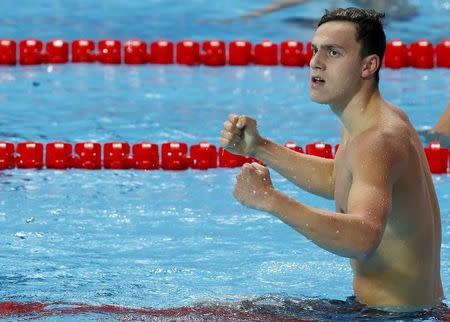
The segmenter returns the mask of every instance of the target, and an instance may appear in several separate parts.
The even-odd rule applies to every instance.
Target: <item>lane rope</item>
[[[227,42],[220,40],[209,40],[203,41],[183,40],[176,42],[163,39],[149,42],[139,39],[128,40],[124,42],[116,39],[105,39],[97,41],[86,39],[79,39],[69,42],[62,39],[57,39],[45,42],[41,40],[29,38],[18,41],[7,39],[0,39],[0,65],[29,65],[79,63],[91,63],[140,65],[145,64],[178,64],[190,66],[204,65],[209,66],[223,66],[227,65],[238,66],[252,65],[301,67],[309,64],[312,54],[310,42],[304,43],[297,40],[285,40],[279,43],[265,40],[255,44],[245,40],[238,40]],[[395,69],[409,67],[429,69],[435,67],[450,68],[450,38],[446,38],[435,45],[424,39],[407,44],[397,39],[388,42],[384,59],[384,66]]]
[[[108,142],[103,144],[96,142],[79,142],[74,144],[67,142],[50,142],[45,144],[40,142],[28,141],[15,144],[5,141],[0,141],[0,170],[16,168],[23,169],[69,169],[73,168],[82,169],[101,169],[180,170],[194,169],[203,170],[218,168],[230,168],[239,167],[248,162],[261,162],[255,158],[238,155],[230,152],[222,147],[217,148],[214,144],[204,141],[188,146],[187,143],[174,141],[162,143],[161,146],[151,142],[141,142],[133,144],[126,142]],[[432,173],[441,174],[450,173],[450,149],[441,146],[439,142],[432,141],[424,149],[425,154]],[[304,148],[292,141],[288,141],[283,145],[287,148],[297,152],[332,159],[339,148],[339,144],[333,146],[323,142],[315,142],[306,144]]]

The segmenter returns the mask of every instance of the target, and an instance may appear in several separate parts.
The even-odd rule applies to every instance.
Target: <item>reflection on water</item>
[[[261,313],[272,314],[278,317],[285,317],[310,321],[408,321],[428,319],[433,318],[439,321],[447,321],[443,319],[450,317],[445,303],[434,309],[417,312],[399,313],[387,312],[370,308],[356,301],[355,297],[349,297],[346,301],[311,298],[303,298],[299,299],[293,298],[284,298],[276,296],[267,296],[248,301],[243,301],[239,306],[247,311]]]
[[[274,295],[270,295],[252,299],[247,299],[239,302],[203,303],[188,307],[168,308],[161,309],[155,308],[135,308],[110,305],[103,305],[99,306],[80,303],[71,303],[57,302],[49,303],[31,302],[27,303],[9,302],[0,302],[0,318],[40,319],[50,317],[72,316],[77,318],[83,316],[90,320],[94,318],[112,318],[122,321],[243,321],[355,321],[450,321],[450,312],[444,304],[434,309],[411,313],[392,313],[371,309],[359,303],[352,296],[345,301],[304,298],[300,299],[282,297]]]

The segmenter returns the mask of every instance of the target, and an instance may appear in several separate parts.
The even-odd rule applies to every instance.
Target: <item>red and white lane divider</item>
[[[67,169],[71,168],[86,169],[103,169],[178,170],[195,169],[204,170],[214,168],[230,168],[239,167],[248,162],[261,162],[253,158],[234,154],[221,147],[217,149],[215,145],[206,142],[202,142],[189,146],[182,142],[165,142],[159,148],[158,144],[147,142],[136,143],[131,146],[126,142],[109,142],[102,145],[96,142],[82,142],[73,144],[66,142],[51,142],[46,144],[28,141],[15,144],[8,142],[0,142],[0,170],[13,168],[32,169],[41,169],[45,167],[49,169]],[[432,173],[450,173],[449,163],[450,159],[450,150],[433,141],[424,150]],[[290,140],[283,145],[293,151],[333,159],[339,145],[333,147],[329,144],[321,142],[306,144],[305,149]]]
[[[245,40],[232,41],[227,44],[221,40],[209,40],[201,42],[190,40],[185,40],[174,42],[162,39],[148,43],[139,39],[128,40],[122,44],[121,40],[111,39],[99,40],[97,43],[88,39],[73,40],[70,45],[66,40],[58,39],[46,42],[36,39],[21,39],[18,46],[16,40],[6,39],[0,39],[0,65],[14,65],[18,63],[22,65],[36,65],[44,63],[51,64],[79,63],[130,64],[177,64],[193,66],[202,64],[207,66],[242,65],[252,64],[270,66],[278,65],[289,66],[307,66],[312,56],[311,44],[293,40],[285,40],[278,44],[268,40],[253,44]],[[408,45],[400,40],[392,40],[387,44],[384,62],[384,66],[390,68],[401,68],[405,67],[426,68],[441,67],[450,69],[450,37],[434,45],[424,39],[412,43]]]

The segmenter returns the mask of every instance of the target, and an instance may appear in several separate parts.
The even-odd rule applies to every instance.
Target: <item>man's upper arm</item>
[[[394,185],[403,171],[407,160],[407,156],[405,145],[388,137],[385,141],[378,137],[372,141],[369,136],[367,142],[363,142],[358,146],[350,157],[350,165],[353,179],[347,202],[347,213],[360,216],[363,225],[369,225],[371,228],[367,237],[367,248],[373,250],[378,246],[384,231],[388,216],[391,211],[392,205],[392,194]]]

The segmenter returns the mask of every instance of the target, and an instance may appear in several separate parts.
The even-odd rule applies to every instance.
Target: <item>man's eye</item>
[[[339,52],[335,50],[330,50],[330,56],[335,57],[339,55]]]
[[[312,52],[314,55],[319,51],[315,48],[313,48],[312,51]]]

